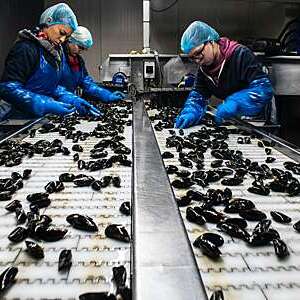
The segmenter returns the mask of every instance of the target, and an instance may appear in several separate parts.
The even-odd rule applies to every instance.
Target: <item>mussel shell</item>
[[[221,252],[217,246],[213,243],[208,240],[202,239],[197,239],[196,242],[197,240],[196,245],[194,241],[194,246],[200,248],[203,254],[213,259],[217,259],[220,257],[221,253]]]
[[[9,211],[10,212],[15,212],[16,208],[22,208],[22,205],[20,201],[18,200],[13,200],[12,202],[8,203],[5,207],[5,209]]]
[[[276,211],[271,211],[270,214],[274,220],[275,221],[279,223],[283,223],[286,224],[291,222],[292,220],[291,218],[284,214],[280,212]]]
[[[121,213],[127,216],[129,216],[131,214],[130,203],[129,201],[125,201],[127,202],[123,202],[120,207],[119,210]]]
[[[50,242],[52,242],[60,240],[65,236],[68,230],[66,229],[61,228],[52,226],[49,227],[44,225],[40,225],[36,227],[35,232],[38,238],[45,241]]]
[[[228,205],[225,206],[224,211],[224,212],[229,213],[237,213],[244,210],[247,210],[255,208],[255,204],[251,201],[246,199],[240,198],[235,198],[231,200],[230,200],[228,204]]]
[[[0,292],[4,291],[6,289],[13,284],[16,276],[18,272],[18,268],[14,267],[9,267],[2,272],[0,276]]]
[[[58,271],[62,272],[63,271],[67,271],[71,268],[72,264],[72,254],[71,250],[67,249],[63,249],[65,250],[62,250],[59,256],[58,269]]]
[[[92,218],[78,214],[72,214],[68,216],[67,215],[66,221],[73,227],[77,229],[78,229],[90,232],[94,232],[98,231],[98,228]]]
[[[196,246],[195,244],[197,244],[197,240],[199,239],[203,240],[207,240],[214,244],[216,247],[220,247],[224,244],[224,240],[223,237],[218,234],[209,232],[207,232],[202,234],[194,241],[193,245]]]
[[[59,177],[59,181],[64,182],[71,182],[75,179],[75,175],[71,173],[62,173]]]
[[[282,258],[289,256],[289,254],[290,254],[286,244],[285,243],[285,242],[280,239],[274,239],[273,242],[274,249],[277,256],[277,257]]]
[[[130,242],[130,237],[125,227],[119,224],[110,224],[112,225],[108,225],[105,230],[105,235],[109,238],[110,238],[125,242]]]
[[[26,228],[19,226],[18,226],[8,235],[8,239],[13,242],[16,243],[20,242],[27,238],[28,236],[28,230]]]
[[[242,218],[241,218],[235,217],[237,218],[226,218],[223,222],[230,224],[233,224],[238,226],[243,229],[245,229],[247,226],[247,221]]]
[[[44,258],[44,253],[43,248],[38,245],[37,243],[30,241],[25,241],[27,249],[27,253],[34,258],[39,259]]]
[[[162,153],[162,158],[165,159],[169,159],[174,158],[174,154],[168,151],[166,151]]]
[[[254,209],[250,209],[252,210],[244,210],[239,212],[239,215],[243,218],[249,221],[260,221],[267,218],[266,214],[264,212]]]
[[[241,239],[245,241],[248,241],[250,237],[250,235],[246,230],[241,228],[238,226],[237,225],[224,222],[221,222],[217,224],[217,228],[231,236],[234,237]]]
[[[200,225],[202,225],[206,223],[206,222],[205,218],[191,207],[188,207],[186,210],[186,219],[190,222]]]

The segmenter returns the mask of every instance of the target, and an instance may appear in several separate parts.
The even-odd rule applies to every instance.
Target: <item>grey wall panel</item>
[[[99,80],[99,75],[98,66],[102,64],[110,53],[128,53],[131,49],[136,49],[140,50],[142,47],[142,0],[84,0],[70,0],[66,1],[72,8],[77,16],[79,24],[88,27],[92,33],[94,40],[94,45],[88,52],[83,54],[89,72],[95,79]],[[45,6],[47,7],[62,1],[52,0],[45,0]]]
[[[35,0],[26,0],[26,6],[24,0],[9,0],[4,1],[0,1],[0,62],[0,74],[2,74],[5,59],[9,50],[12,46],[13,42],[16,40],[17,32],[24,28],[31,28],[37,23],[43,7],[43,1]]]
[[[151,11],[151,39],[150,44],[152,48],[157,49],[164,53],[176,52],[179,48],[180,44],[180,38],[186,27],[194,20],[202,20],[208,23],[217,29],[221,35],[229,37],[233,39],[242,39],[256,37],[263,37],[276,38],[283,27],[293,17],[300,16],[300,1],[297,3],[290,3],[282,1],[232,0],[178,0],[177,4],[170,9],[161,13]],[[152,7],[161,8],[167,7],[173,0],[166,1],[164,0],[151,0]]]

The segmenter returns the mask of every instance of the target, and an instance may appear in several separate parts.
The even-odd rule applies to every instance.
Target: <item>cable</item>
[[[174,2],[165,8],[161,9],[157,9],[150,7],[150,8],[153,12],[157,12],[158,13],[166,11],[174,6],[178,1],[179,0],[175,0]]]

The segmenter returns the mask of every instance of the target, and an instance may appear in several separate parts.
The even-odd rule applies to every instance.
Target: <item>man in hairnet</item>
[[[188,54],[189,58],[199,65],[199,69],[197,75],[194,86],[187,99],[182,110],[176,119],[176,128],[186,128],[198,124],[205,114],[209,98],[213,95],[225,101],[217,107],[215,118],[216,124],[221,124],[223,120],[236,116],[254,116],[260,113],[268,102],[272,101],[273,91],[271,83],[267,75],[263,72],[261,64],[257,60],[254,54],[246,47],[219,35],[214,29],[205,23],[200,21],[194,21],[186,30],[183,34],[181,41],[181,47],[184,53]]]
[[[58,85],[62,72],[62,49],[61,45],[72,33],[78,26],[76,17],[71,9],[67,4],[60,3],[46,9],[41,16],[39,26],[33,30],[29,30],[25,29],[19,32],[17,40],[7,56],[5,63],[5,68],[1,79],[0,88],[0,97],[7,102],[10,103],[15,111],[21,111],[22,115],[27,117],[38,116],[42,116],[48,113],[63,115],[71,113],[83,106],[95,114],[99,114],[99,111],[92,106],[86,101],[69,92],[62,88],[58,89]]]
[[[69,40],[65,43],[64,48],[64,54],[63,74],[60,83],[60,85],[65,87],[68,91],[73,92],[80,86],[83,90],[83,94],[93,100],[100,101],[107,103],[115,102],[125,98],[124,94],[118,91],[112,93],[108,90],[99,86],[88,73],[86,69],[84,61],[80,54],[84,51],[92,47],[93,43],[92,35],[88,29],[82,26],[78,26],[77,30],[73,32]]]

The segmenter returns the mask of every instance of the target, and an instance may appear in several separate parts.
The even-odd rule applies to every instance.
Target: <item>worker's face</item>
[[[201,66],[208,66],[212,64],[214,60],[214,54],[215,54],[213,50],[213,44],[209,42],[207,42],[192,49],[188,55],[191,60],[197,64]]]
[[[47,35],[49,40],[55,45],[57,46],[65,42],[67,38],[71,35],[73,31],[72,30],[68,25],[58,24],[54,25],[52,25],[44,29],[44,31]]]
[[[69,54],[72,56],[75,56],[82,53],[82,52],[87,50],[87,49],[83,47],[69,42],[68,45],[69,50]]]

